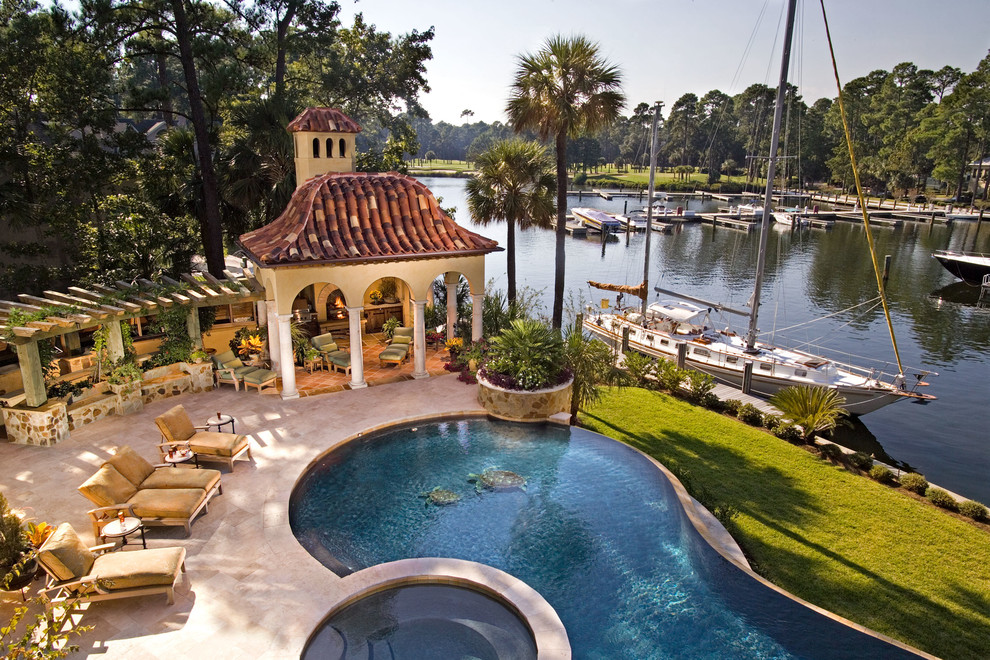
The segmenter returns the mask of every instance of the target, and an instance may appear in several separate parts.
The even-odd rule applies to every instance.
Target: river
[[[990,402],[990,308],[977,308],[978,288],[959,283],[930,256],[937,248],[990,253],[990,219],[978,230],[975,222],[945,224],[907,223],[898,228],[873,227],[878,254],[892,256],[888,293],[897,343],[906,374],[914,367],[939,373],[926,379],[937,401],[924,405],[904,401],[862,417],[863,426],[845,432],[844,442],[880,454],[878,442],[890,457],[923,473],[931,482],[990,505],[990,431],[979,411]],[[787,347],[810,341],[809,350],[865,366],[878,366],[896,372],[893,349],[880,305],[858,305],[878,296],[863,225],[839,222],[831,230],[771,228],[759,327],[763,333],[829,317],[768,338]],[[650,253],[650,287],[658,286],[735,307],[744,307],[751,293],[760,234],[694,223],[671,234],[652,234]],[[635,285],[642,281],[645,235],[618,235],[618,242],[603,243],[597,238],[566,238],[566,285],[572,309],[608,295],[587,286],[587,279]],[[531,229],[517,233],[517,282],[540,291],[547,315],[552,304],[555,236],[551,230]],[[505,245],[505,224],[478,226],[469,219],[463,179],[422,178],[445,207],[456,207],[456,221]],[[582,200],[570,196],[568,206],[585,206],[619,212],[643,207],[638,198],[619,198],[609,201],[585,194]],[[506,289],[505,252],[489,255],[485,269],[496,288]],[[715,204],[677,198],[670,203],[700,210],[715,210]],[[746,318],[730,316],[720,320],[713,314],[714,321],[745,330]]]

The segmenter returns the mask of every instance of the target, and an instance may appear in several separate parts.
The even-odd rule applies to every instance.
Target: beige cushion
[[[125,503],[137,492],[137,488],[109,463],[105,463],[98,471],[78,488],[82,494],[98,506],[107,506]]]
[[[394,330],[393,337],[413,337],[414,328],[410,327],[404,327],[400,326]]]
[[[190,518],[206,496],[204,489],[176,488],[172,489],[144,489],[137,492],[131,500],[135,514],[138,518]]]
[[[210,490],[220,481],[221,474],[218,470],[206,469],[161,468],[154,471],[141,485],[141,489],[167,489],[186,488]]]
[[[413,340],[413,338],[409,336],[397,335],[393,337],[392,344],[402,344],[409,345]]]
[[[248,438],[244,435],[216,432],[199,432],[189,440],[189,446],[194,452],[207,455],[229,457],[237,453],[248,444]]]
[[[189,439],[196,431],[182,405],[177,405],[165,413],[155,418],[156,424],[168,441],[184,441]]]
[[[69,523],[62,523],[49,537],[38,552],[37,558],[44,568],[59,581],[73,580],[86,576],[94,562],[95,556],[82,542],[75,531]]]
[[[155,471],[154,466],[138,454],[128,446],[124,446],[117,449],[114,456],[109,459],[106,463],[112,466],[123,476],[136,487],[140,487],[143,481]]]
[[[89,576],[99,579],[102,586],[112,591],[153,586],[169,586],[173,584],[181,568],[185,555],[185,549],[180,547],[170,547],[126,552],[115,552],[103,554],[96,558]]]

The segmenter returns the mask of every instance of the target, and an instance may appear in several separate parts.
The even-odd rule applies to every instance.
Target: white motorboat
[[[614,215],[597,209],[579,207],[571,209],[575,219],[582,221],[585,226],[600,231],[608,231],[613,233],[625,230],[625,222],[621,221]]]

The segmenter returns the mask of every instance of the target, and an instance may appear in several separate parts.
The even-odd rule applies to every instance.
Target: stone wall
[[[3,413],[9,440],[15,443],[48,446],[56,444],[69,437],[69,424],[66,405],[63,401],[49,401],[38,408],[31,409],[25,408],[4,408]]]
[[[537,422],[544,422],[552,415],[559,412],[570,412],[572,381],[553,388],[530,392],[504,389],[493,385],[479,377],[479,401],[489,414],[501,419],[512,421]]]

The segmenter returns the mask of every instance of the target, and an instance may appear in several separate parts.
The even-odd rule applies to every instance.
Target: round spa
[[[622,443],[581,429],[494,421],[483,418],[465,418],[394,427],[353,439],[315,460],[300,479],[290,499],[290,522],[294,535],[320,562],[341,575],[401,559],[422,557],[470,560],[502,570],[536,590],[560,616],[575,658],[915,658],[909,651],[822,614],[765,585],[714,550],[691,523],[672,484],[651,460]]]

